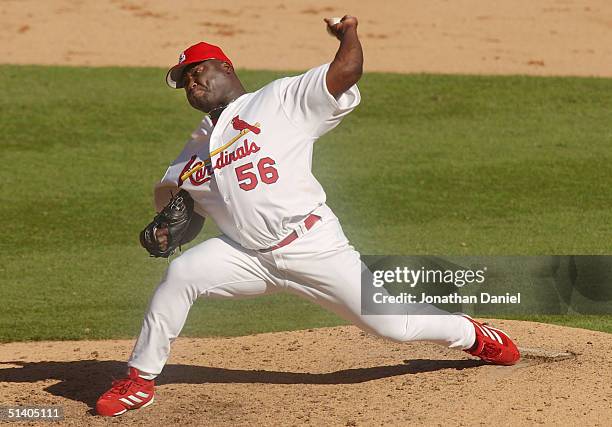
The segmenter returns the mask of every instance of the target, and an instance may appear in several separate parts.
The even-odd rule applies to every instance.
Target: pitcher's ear
[[[233,72],[233,68],[230,64],[226,62],[222,62],[221,67],[222,65],[223,70],[228,74]]]

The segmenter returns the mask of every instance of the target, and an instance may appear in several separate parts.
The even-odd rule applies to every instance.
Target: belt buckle
[[[297,235],[298,238],[304,235],[308,230],[306,227],[305,220],[299,224],[297,228],[293,230]]]

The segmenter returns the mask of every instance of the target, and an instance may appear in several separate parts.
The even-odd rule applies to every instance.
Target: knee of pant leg
[[[165,281],[170,281],[183,280],[187,278],[187,267],[185,262],[181,259],[181,255],[171,261],[166,271],[165,276]]]
[[[219,269],[222,261],[223,248],[219,248],[220,244],[220,239],[211,239],[189,249],[171,261],[166,273],[166,277],[177,280],[191,281],[209,277],[211,273]]]
[[[191,304],[199,297],[199,292],[192,276],[190,277],[187,263],[179,257],[170,262],[163,279],[157,288],[152,299],[151,307],[155,307],[167,305],[171,301],[183,299]]]
[[[174,305],[181,306],[178,302],[184,301],[190,305],[199,297],[199,293],[195,284],[189,277],[186,265],[179,257],[173,260],[168,267],[163,279],[156,289],[152,298],[150,305],[150,311],[155,312],[164,312]]]
[[[166,271],[165,276],[160,287],[163,288],[163,292],[180,293],[186,293],[190,298],[193,301],[202,295],[202,291],[206,289],[215,283],[215,277],[213,273],[220,268],[215,268],[214,261],[214,256],[209,259],[199,257],[192,252],[188,251],[180,256],[172,260]]]

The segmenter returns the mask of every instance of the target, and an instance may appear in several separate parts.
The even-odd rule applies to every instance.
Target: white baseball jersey
[[[179,186],[188,191],[194,200],[196,213],[212,218],[223,233],[244,247],[250,249],[263,249],[273,246],[289,234],[311,213],[324,205],[326,198],[324,190],[311,172],[313,144],[318,138],[338,125],[341,120],[360,103],[360,94],[356,84],[336,99],[328,91],[325,79],[330,64],[325,64],[298,76],[283,78],[272,82],[256,92],[244,94],[227,106],[214,126],[208,115],[204,118],[181,153],[168,169],[161,182],[156,186],[155,199],[158,212],[167,203],[170,189],[174,191]],[[212,152],[233,140],[236,141],[206,162]],[[180,176],[197,166],[202,167],[181,183]]]

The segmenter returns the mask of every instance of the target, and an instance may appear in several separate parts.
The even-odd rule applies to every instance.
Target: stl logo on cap
[[[185,53],[184,52],[180,54],[178,63],[180,64],[185,61],[186,57]]]

